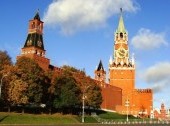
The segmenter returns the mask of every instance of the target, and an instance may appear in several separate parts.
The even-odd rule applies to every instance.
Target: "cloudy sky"
[[[39,10],[41,18],[44,22],[44,41],[46,52],[46,56],[51,60],[51,64],[58,66],[66,65],[70,65],[80,69],[85,69],[87,74],[94,78],[94,70],[98,64],[100,59],[101,59],[107,72],[108,70],[108,66],[109,58],[113,53],[114,36],[113,35],[117,27],[120,14],[120,8],[123,8],[123,15],[125,26],[129,35],[129,40],[130,54],[135,53],[136,65],[136,88],[152,88],[154,91],[154,107],[159,107],[162,101],[163,101],[168,108],[170,108],[170,55],[170,18],[169,14],[170,10],[169,6],[170,2],[169,0],[145,0],[147,1],[139,0],[65,0],[26,0],[28,1],[0,0],[0,13],[1,17],[0,24],[0,50],[7,50],[14,63],[16,56],[20,54],[20,50],[23,46],[26,39],[28,28],[28,21],[33,18],[37,10]]]

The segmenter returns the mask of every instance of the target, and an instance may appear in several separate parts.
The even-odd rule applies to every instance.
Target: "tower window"
[[[35,22],[33,22],[32,25],[32,29],[36,28],[35,27]]]
[[[99,72],[98,74],[97,74],[99,78],[100,76]]]
[[[120,38],[123,38],[123,33],[121,31],[120,36]]]

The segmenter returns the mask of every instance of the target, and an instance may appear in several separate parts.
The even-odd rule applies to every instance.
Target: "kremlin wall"
[[[110,58],[108,67],[109,71],[108,76],[108,80],[106,80],[106,72],[104,68],[101,59],[97,68],[94,72],[95,76],[94,80],[95,79],[101,87],[102,91],[103,102],[101,106],[101,109],[109,111],[115,111],[124,114],[131,114],[137,116],[142,116],[149,117],[151,112],[152,104],[152,100],[153,94],[151,89],[136,89],[135,84],[135,59],[133,55],[130,59],[128,40],[128,33],[124,25],[123,19],[122,10],[121,11],[120,18],[118,23],[118,27],[114,33],[114,37],[113,54]],[[29,21],[28,34],[24,46],[21,50],[21,54],[17,58],[18,60],[21,56],[25,56],[35,60],[40,66],[44,71],[51,70],[57,75],[61,72],[61,68],[54,66],[50,64],[50,59],[46,58],[45,55],[46,51],[44,47],[43,36],[43,23],[40,18],[38,11],[32,20]]]

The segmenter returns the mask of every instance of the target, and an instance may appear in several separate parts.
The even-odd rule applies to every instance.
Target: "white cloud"
[[[133,0],[54,0],[48,7],[43,19],[46,25],[48,25],[54,27],[59,27],[62,33],[67,34],[71,34],[77,31],[78,31],[90,28],[92,28],[90,29],[102,27],[106,25],[108,19],[113,15],[120,12],[120,8],[123,8],[124,11],[133,12],[135,12],[138,8],[136,3],[133,3]]]
[[[161,45],[166,45],[168,44],[167,40],[166,42],[165,33],[155,33],[148,29],[142,28],[138,31],[138,32],[136,36],[133,37],[131,41],[133,46],[137,49],[142,49],[147,50],[156,48],[160,46]]]
[[[170,62],[163,62],[159,63],[149,68],[144,72],[143,76],[145,80],[147,83],[152,84],[152,87],[155,93],[163,91],[163,90],[168,88],[169,86],[170,88]]]

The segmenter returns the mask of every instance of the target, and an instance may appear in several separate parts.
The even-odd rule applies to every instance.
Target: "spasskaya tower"
[[[118,27],[115,32],[114,35],[114,44],[113,48],[114,48],[113,56],[110,57],[109,64],[109,84],[120,88],[122,89],[122,102],[123,104],[125,99],[124,96],[125,96],[134,90],[135,86],[135,61],[133,55],[131,59],[130,58],[128,42],[128,33],[125,27],[122,14],[122,8],[121,10],[120,18],[119,20]]]

